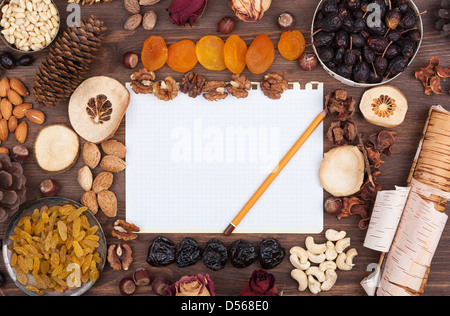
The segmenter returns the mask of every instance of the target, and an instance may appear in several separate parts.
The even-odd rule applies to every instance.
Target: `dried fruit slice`
[[[143,48],[141,54],[141,59],[144,66],[147,70],[151,71],[155,71],[159,69],[164,66],[167,61],[168,57],[168,49],[165,41],[163,37],[159,36],[150,36],[144,43]]]
[[[83,138],[89,142],[96,144],[105,141],[114,135],[120,124],[130,102],[130,95],[127,89],[118,81],[112,78],[103,76],[89,78],[81,84],[73,94],[70,100],[68,110],[70,122],[75,131]]]
[[[299,59],[305,50],[305,46],[306,42],[304,37],[302,33],[296,29],[292,31],[282,32],[278,45],[278,49],[283,58],[290,60],[294,60]]]
[[[226,41],[224,47],[224,61],[226,66],[232,73],[236,74],[240,74],[244,70],[246,66],[246,62],[247,46],[244,40],[237,35],[231,35]]]
[[[196,53],[196,45],[193,41],[189,40],[183,40],[173,44],[169,46],[168,50],[168,54],[167,65],[173,70],[181,73],[185,73],[193,69],[197,65],[198,61]]]
[[[366,120],[372,124],[388,128],[396,127],[403,123],[408,110],[408,103],[406,97],[400,90],[395,87],[387,85],[383,85],[369,90],[364,93],[360,105],[361,112]]]
[[[64,172],[72,167],[75,163],[79,154],[79,142],[78,135],[71,129],[65,125],[61,124],[57,124],[53,125],[49,125],[41,129],[35,141],[34,148],[34,152],[37,164],[45,171],[56,174]]]
[[[265,34],[261,34],[256,37],[248,49],[246,56],[246,63],[249,70],[254,74],[261,74],[267,71],[271,66],[275,58],[275,53],[274,46],[272,42],[269,37]]]
[[[226,69],[224,58],[224,42],[220,37],[214,36],[208,35],[210,36],[205,36],[198,41],[196,45],[196,52],[197,58],[199,62],[202,66],[208,70],[217,71],[221,71]]]

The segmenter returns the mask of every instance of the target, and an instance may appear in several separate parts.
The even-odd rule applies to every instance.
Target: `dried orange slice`
[[[220,37],[216,36],[209,35],[202,38],[197,42],[196,47],[196,52],[197,58],[199,62],[202,66],[208,70],[217,71],[225,70],[227,68],[225,64],[224,57],[224,42]]]

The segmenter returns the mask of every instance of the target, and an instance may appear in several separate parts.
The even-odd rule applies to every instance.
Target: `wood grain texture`
[[[124,31],[123,25],[129,16],[120,0],[113,0],[113,3],[82,7],[82,18],[94,14],[104,21],[108,29],[104,44],[88,75],[106,75],[114,77],[124,83],[129,81],[130,72],[121,66],[121,55],[128,51],[140,52],[144,40],[151,35],[163,35],[169,45],[182,39],[190,39],[196,41],[205,35],[217,34],[217,23],[222,17],[233,13],[224,0],[209,0],[207,10],[194,29],[177,28],[169,21],[166,9],[171,0],[164,0],[151,7],[143,7],[142,12],[153,10],[159,15],[156,29],[146,32],[142,27],[135,31]],[[431,10],[439,8],[440,0],[416,0],[419,11],[429,11],[424,16],[425,39],[419,54],[410,68],[392,83],[404,92],[410,103],[410,108],[404,124],[395,129],[398,133],[397,141],[392,157],[387,158],[382,170],[381,183],[386,190],[405,185],[429,110],[430,105],[441,104],[450,108],[448,92],[442,96],[426,96],[420,83],[414,79],[414,71],[434,55],[439,56],[443,65],[450,65],[449,40],[442,38],[434,28],[434,17]],[[146,262],[148,247],[156,235],[144,234],[130,244],[133,249],[135,261],[130,271],[115,272],[107,265],[96,285],[85,295],[119,295],[118,284],[123,277],[129,276],[136,267],[148,267],[153,275],[165,274],[175,281],[182,276],[208,272],[215,283],[217,295],[237,295],[247,281],[254,269],[261,268],[258,262],[245,269],[237,269],[228,264],[225,269],[215,272],[208,270],[201,261],[194,266],[181,269],[173,265],[163,268],[150,267]],[[341,220],[325,215],[325,230],[331,228],[347,231],[352,240],[352,244],[360,253],[355,261],[357,265],[351,272],[338,272],[339,279],[332,291],[321,295],[366,295],[359,283],[367,275],[366,268],[371,263],[377,263],[380,254],[362,247],[366,232],[358,229],[358,218],[354,217]],[[257,34],[267,33],[276,45],[281,34],[276,25],[276,16],[284,11],[291,11],[297,18],[297,28],[309,38],[311,21],[318,1],[303,0],[273,1],[272,6],[261,21],[256,23],[238,23],[234,33],[240,35],[249,44]],[[28,200],[33,200],[39,195],[38,184],[50,176],[61,184],[60,196],[80,200],[82,192],[76,180],[77,170],[85,164],[80,158],[74,167],[64,174],[51,176],[40,170],[32,157],[23,165],[27,176]],[[325,94],[343,87],[359,102],[364,90],[345,86],[331,77],[320,67],[311,72],[302,71],[295,62],[285,61],[277,52],[274,64],[270,70],[282,73],[291,81],[298,81],[303,85],[311,81],[321,81],[325,83]],[[432,265],[428,284],[425,289],[425,295],[450,295],[450,277],[447,266],[450,256],[450,232],[447,226]],[[276,238],[289,251],[290,247],[304,244],[305,235],[230,235],[189,235],[196,239],[203,248],[210,238],[220,238],[227,246],[237,239],[244,238],[258,245],[264,237]],[[310,295],[309,290],[299,294],[296,283],[289,275],[292,268],[287,255],[282,264],[269,271],[275,275],[279,289],[287,296]],[[46,51],[35,54],[37,59],[33,66],[3,72],[2,76],[19,77],[31,88],[36,70]],[[47,118],[45,124],[60,123],[70,125],[67,114],[67,103],[58,107],[43,109]],[[116,176],[112,190],[118,195],[119,207],[118,218],[125,218],[125,173]],[[358,111],[354,117],[364,139],[381,129],[366,122]],[[230,73],[226,71],[218,72],[206,71],[200,65],[194,69],[209,79],[229,80]],[[114,221],[99,213],[97,217],[107,234],[108,243],[119,243],[110,233]],[[7,295],[25,295],[8,279],[3,291]],[[40,126],[30,124],[30,133],[25,146],[31,149]],[[168,74],[179,80],[182,74],[175,73],[166,66],[157,72],[157,78],[162,79]],[[63,29],[67,13],[65,0],[56,0],[63,19]],[[114,138],[125,141],[125,130],[123,122]],[[186,236],[182,234],[165,235],[178,244]],[[151,295],[150,287],[138,289],[136,295]],[[253,81],[260,81],[262,76],[251,75],[247,70],[243,73]],[[4,146],[11,147],[16,143],[11,135]],[[328,140],[324,139],[324,151],[332,147]],[[1,239],[7,226],[4,222],[0,227]],[[315,236],[317,242],[325,242],[323,234]],[[450,90],[450,85],[447,81],[444,85],[446,91]],[[328,118],[323,125],[326,130],[330,122]],[[6,274],[2,259],[0,270]],[[5,44],[0,44],[1,50],[6,50]]]

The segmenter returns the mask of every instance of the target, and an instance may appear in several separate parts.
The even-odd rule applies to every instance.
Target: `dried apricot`
[[[173,70],[178,72],[183,73],[187,72],[191,70],[197,65],[198,61],[196,53],[196,45],[193,41],[187,40],[183,40],[173,44],[169,46],[168,50],[168,54],[167,65]]]
[[[198,41],[196,45],[196,52],[197,58],[199,62],[202,66],[208,70],[219,71],[226,69],[224,58],[224,41],[220,38],[216,36],[205,36]]]
[[[254,74],[259,74],[263,73],[268,70],[271,66],[275,58],[275,53],[274,46],[272,42],[269,37],[265,34],[261,34],[256,37],[253,41],[248,49],[246,56],[246,63],[249,70]]]
[[[290,60],[296,60],[302,55],[305,50],[305,46],[306,42],[303,35],[300,31],[295,30],[282,33],[278,44],[278,49],[283,58]]]
[[[240,74],[244,70],[246,66],[246,62],[247,46],[244,40],[243,40],[237,35],[231,35],[226,41],[224,47],[224,61],[226,66],[232,73],[236,74]]]
[[[145,68],[150,71],[155,71],[159,69],[164,66],[168,58],[168,49],[165,41],[163,37],[159,36],[150,36],[144,43],[143,48],[141,54],[141,59]]]

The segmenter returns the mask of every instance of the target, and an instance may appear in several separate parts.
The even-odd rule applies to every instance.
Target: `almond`
[[[16,117],[15,116],[11,116],[9,120],[8,121],[8,128],[10,133],[14,133],[18,125],[18,121]]]
[[[14,105],[19,105],[23,103],[23,100],[21,96],[15,91],[11,89],[9,91],[8,89],[7,96],[8,100]]]
[[[16,78],[12,78],[10,81],[10,88],[19,94],[20,96],[25,97],[29,95],[29,92],[25,85],[18,79]]]
[[[33,107],[31,103],[24,103],[19,105],[18,105],[15,107],[14,108],[12,114],[19,119],[20,119],[26,116],[26,112]]]
[[[90,191],[92,187],[93,181],[93,176],[91,171],[89,167],[87,166],[85,166],[78,170],[78,182],[83,190],[86,191]]]
[[[126,167],[126,165],[125,161],[120,158],[110,155],[104,156],[100,163],[100,166],[103,170],[111,172],[119,172],[123,171]]]
[[[44,123],[45,121],[45,114],[41,111],[33,109],[30,109],[25,112],[26,117],[32,122],[40,125]]]
[[[127,30],[135,30],[139,27],[141,23],[143,18],[141,14],[137,14],[130,16],[125,23],[124,28]]]
[[[8,124],[7,120],[3,118],[1,119],[0,120],[0,138],[2,141],[6,141],[9,135]]]
[[[0,97],[7,97],[7,93],[10,89],[10,85],[9,81],[5,76],[0,82]]]
[[[28,124],[24,121],[22,121],[17,127],[15,131],[15,135],[16,139],[19,143],[25,143],[28,133]]]
[[[114,193],[110,191],[106,190],[98,193],[97,198],[98,204],[100,208],[105,214],[106,216],[111,217],[115,217],[117,214],[117,199]]]
[[[140,5],[138,0],[124,0],[124,6],[127,11],[132,14],[138,14],[140,11]]]
[[[109,172],[102,172],[96,176],[93,182],[92,189],[95,193],[98,193],[102,191],[107,190],[110,188],[113,183],[113,179],[114,179],[113,173]]]
[[[10,101],[6,98],[5,98],[1,100],[0,105],[0,110],[2,117],[6,119],[7,120],[9,120],[12,114],[13,107]]]
[[[97,196],[95,192],[91,191],[88,191],[84,193],[81,199],[81,203],[88,208],[91,213],[95,215],[98,211],[98,207]]]
[[[125,158],[126,154],[126,148],[123,144],[116,140],[109,140],[101,144],[102,150],[108,155],[112,155],[122,159]]]
[[[99,163],[101,158],[101,153],[97,145],[93,143],[88,142],[84,145],[82,154],[84,162],[92,169],[95,169]]]

